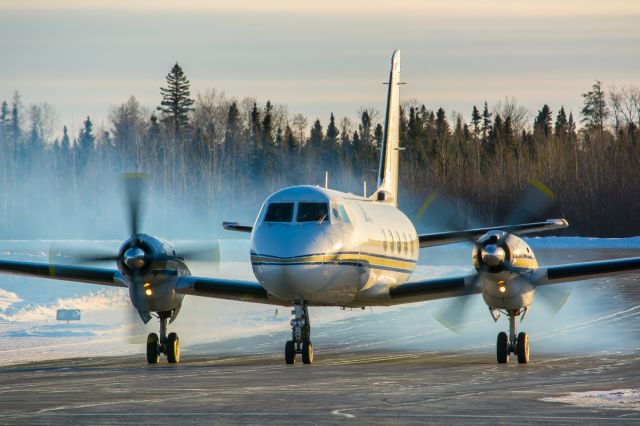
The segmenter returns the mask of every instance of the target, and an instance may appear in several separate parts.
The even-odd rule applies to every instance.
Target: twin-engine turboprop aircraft
[[[515,353],[520,364],[529,362],[529,341],[526,333],[516,334],[516,319],[527,312],[539,287],[565,282],[631,272],[640,269],[640,258],[633,258],[539,267],[532,250],[518,235],[567,227],[568,223],[562,219],[459,231],[418,235],[410,220],[398,209],[399,95],[400,52],[396,51],[392,57],[389,81],[385,124],[377,188],[371,196],[364,197],[313,186],[298,186],[281,189],[267,198],[253,226],[224,223],[225,229],[251,233],[251,260],[256,281],[240,281],[218,278],[192,276],[182,255],[168,242],[138,231],[140,179],[134,175],[128,180],[130,223],[130,236],[115,255],[92,260],[114,260],[118,269],[110,269],[4,260],[0,262],[0,272],[129,288],[131,302],[146,324],[154,314],[160,321],[160,334],[150,333],[147,342],[147,362],[154,365],[163,353],[171,364],[180,360],[179,340],[175,333],[167,333],[167,323],[176,319],[185,294],[293,307],[292,339],[285,344],[285,362],[290,365],[300,353],[304,364],[311,364],[313,359],[308,306],[364,307],[369,306],[385,306],[477,294],[481,294],[496,321],[500,311],[509,317],[510,333],[500,332],[497,341],[497,361],[504,364]],[[474,244],[472,258],[477,274],[409,282],[416,265],[420,248],[457,242],[471,239]]]

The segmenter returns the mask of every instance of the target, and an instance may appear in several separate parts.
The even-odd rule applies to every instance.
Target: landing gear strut
[[[296,354],[301,354],[303,363],[306,364],[312,364],[313,360],[313,347],[310,338],[310,323],[308,311],[306,304],[302,301],[296,301],[292,313],[295,317],[291,320],[292,334],[292,340],[286,342],[285,349],[285,360],[286,364],[294,364]]]
[[[150,333],[147,338],[147,351],[146,349],[147,361],[150,364],[156,364],[159,360],[160,354],[166,354],[168,363],[179,363],[180,357],[180,349],[179,340],[177,334],[173,332],[167,335],[167,321],[171,318],[172,314],[171,312],[161,312],[158,314],[160,322],[160,336],[155,333]]]
[[[518,363],[525,364],[529,362],[529,343],[528,336],[524,331],[516,335],[516,318],[522,314],[526,314],[526,309],[506,311],[509,319],[509,335],[504,332],[499,332],[497,339],[497,362],[501,364],[506,364],[509,360],[510,353],[517,355]]]

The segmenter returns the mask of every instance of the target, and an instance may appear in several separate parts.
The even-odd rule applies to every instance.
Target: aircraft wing
[[[126,283],[118,270],[109,269],[64,265],[6,260],[0,260],[0,272],[15,275],[28,276],[79,282],[119,287],[127,287]]]
[[[473,275],[430,279],[404,283],[390,289],[389,292],[391,300],[391,304],[399,304],[433,300],[473,294],[481,293],[481,287],[472,287],[478,275],[472,274]]]
[[[640,273],[640,256],[633,258],[627,258],[587,262],[541,267],[532,273],[532,283],[537,286],[542,285],[555,284],[573,281],[584,280],[636,272]]]
[[[519,235],[530,233],[553,230],[568,227],[568,222],[564,219],[550,219],[543,222],[538,222],[523,224],[488,227],[484,228],[478,228],[465,230],[436,233],[424,234],[418,236],[420,248],[454,243],[478,238],[490,231],[495,230],[500,230]]]
[[[530,276],[531,282],[536,286],[562,283],[632,273],[640,273],[640,257],[587,262],[541,267],[532,272]],[[400,304],[440,299],[481,293],[481,287],[472,285],[478,276],[474,275],[440,278],[404,283],[390,289],[390,304]]]
[[[202,277],[186,276],[178,279],[176,290],[179,293],[191,295],[233,300],[258,303],[274,304],[280,304],[275,300],[270,298],[266,290],[258,282],[234,280],[219,278],[206,278]]]

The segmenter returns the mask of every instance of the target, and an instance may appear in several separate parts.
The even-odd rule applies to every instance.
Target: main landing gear
[[[166,354],[168,363],[179,363],[180,357],[180,349],[179,340],[177,334],[173,332],[167,335],[167,321],[171,316],[171,312],[159,312],[160,326],[160,337],[155,333],[150,333],[147,338],[147,345],[146,352],[148,364],[156,364],[159,360],[160,354]]]
[[[527,311],[523,309],[520,309],[516,311],[508,311],[507,313],[509,320],[510,330],[508,335],[504,332],[499,332],[497,339],[497,362],[501,364],[506,364],[509,360],[510,353],[517,355],[518,363],[525,364],[529,362],[529,341],[528,336],[525,332],[521,332],[516,336],[516,318]]]
[[[313,347],[310,338],[310,321],[307,307],[304,302],[296,302],[292,313],[295,318],[291,320],[292,332],[292,340],[286,342],[285,349],[285,360],[286,364],[294,364],[296,355],[301,353],[303,364],[312,364],[313,360]]]

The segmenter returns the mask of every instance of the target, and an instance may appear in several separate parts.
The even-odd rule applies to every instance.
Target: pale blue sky
[[[177,59],[191,80],[194,94],[213,87],[235,97],[256,96],[259,100],[287,104],[291,112],[301,112],[313,119],[319,116],[325,125],[329,114],[354,117],[361,106],[383,109],[385,90],[380,83],[387,78],[390,55],[395,48],[402,49],[403,100],[417,99],[431,108],[442,107],[469,115],[472,106],[513,96],[533,111],[548,102],[555,114],[561,104],[577,113],[581,102],[580,93],[587,91],[596,78],[608,85],[640,84],[640,0],[589,1],[517,1],[456,1],[442,2],[409,0],[391,2],[339,1],[308,2],[278,1],[157,1],[0,0],[0,100],[10,100],[15,89],[21,93],[25,104],[45,101],[53,104],[61,117],[60,124],[68,124],[76,133],[86,114],[108,127],[108,110],[134,94],[147,107],[158,105],[165,74]]]

